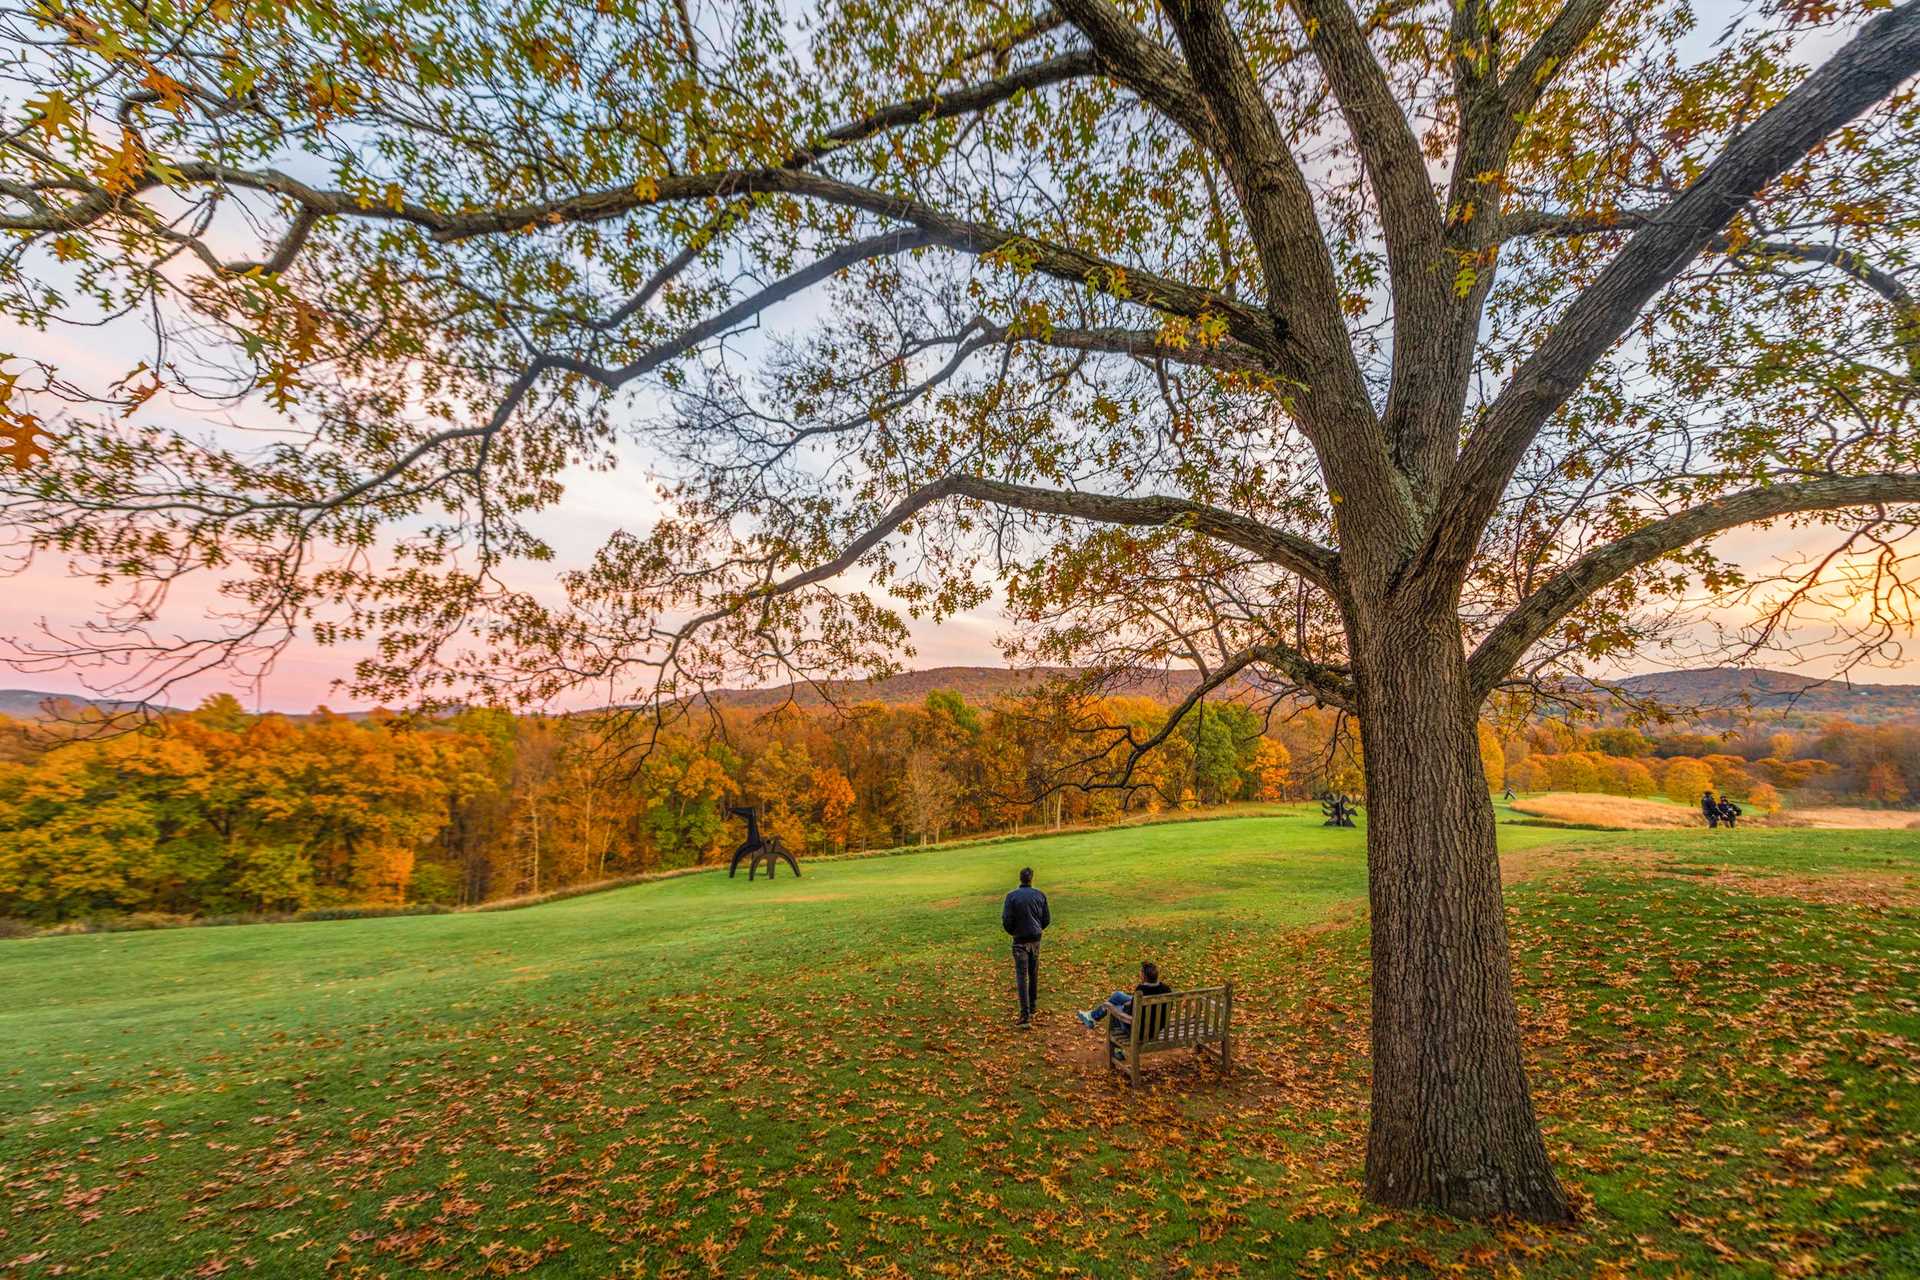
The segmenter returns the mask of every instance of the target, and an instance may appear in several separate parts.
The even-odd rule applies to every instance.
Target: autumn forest
[[[1126,787],[1111,786],[1127,741],[1147,741],[1165,728],[1170,707],[1149,697],[1001,697],[982,706],[940,689],[915,706],[874,703],[838,709],[712,710],[698,728],[663,737],[648,753],[620,753],[608,717],[520,716],[478,709],[432,720],[375,714],[250,715],[228,694],[134,732],[104,732],[97,720],[36,727],[6,721],[0,765],[0,917],[36,924],[485,903],[724,860],[744,831],[727,806],[762,804],[767,830],[807,857],[992,833],[1060,827],[1251,801],[1296,801],[1334,790],[1364,796],[1361,749],[1351,725],[1311,707],[1264,715],[1238,702],[1204,703],[1144,756]],[[1838,720],[1791,730],[1584,728],[1538,719],[1480,728],[1482,758],[1491,787],[1665,798],[1688,805],[1709,788],[1764,816],[1789,800],[1903,804],[1920,780],[1920,726]]]

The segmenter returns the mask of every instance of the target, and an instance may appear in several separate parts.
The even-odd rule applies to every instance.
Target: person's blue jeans
[[[1109,996],[1106,1002],[1092,1012],[1091,1017],[1097,1022],[1107,1016],[1110,1011],[1116,1009],[1122,1013],[1130,1013],[1133,996],[1126,992],[1116,991]]]

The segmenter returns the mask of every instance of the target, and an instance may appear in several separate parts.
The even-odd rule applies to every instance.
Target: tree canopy
[[[326,640],[379,637],[356,682],[377,697],[503,687],[541,698],[584,684],[671,698],[780,667],[817,675],[893,664],[908,609],[940,617],[1005,586],[1025,653],[1084,663],[1264,670],[1336,704],[1345,700],[1340,512],[1363,505],[1385,539],[1460,563],[1476,687],[1495,687],[1517,662],[1612,654],[1640,637],[1649,599],[1738,580],[1697,541],[1739,523],[1848,509],[1835,544],[1878,550],[1853,621],[1876,644],[1900,621],[1898,522],[1920,345],[1912,286],[1916,158],[1911,7],[1755,6],[1713,32],[1690,4],[1120,9],[959,4],[909,11],[541,2],[498,5],[44,3],[7,15],[17,113],[4,145],[5,308],[22,324],[77,336],[113,315],[148,327],[149,349],[79,369],[54,339],[5,366],[17,458],[3,493],[16,551],[55,551],[127,598],[93,632],[38,646],[59,659],[111,650],[154,692],[173,674],[264,654],[303,630]],[[583,467],[634,465],[640,520],[543,593],[517,567],[550,556],[539,522]],[[158,635],[147,625],[168,587],[194,572],[222,579],[232,608],[215,631]],[[227,407],[240,430],[205,427],[186,411]]]

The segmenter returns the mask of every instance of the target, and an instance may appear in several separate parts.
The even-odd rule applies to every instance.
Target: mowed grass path
[[[1281,816],[1167,825],[807,867],[805,879],[758,883],[700,875],[508,913],[60,938],[0,944],[0,1276],[969,1275],[1565,1274],[1920,1274],[1920,836],[1902,832],[1587,833],[1503,826],[1524,1014],[1542,1119],[1585,1221],[1567,1232],[1378,1213],[1359,1197],[1366,1100],[1365,878],[1361,832],[1327,830],[1307,809]],[[1236,982],[1240,1070],[1224,1085],[1196,1059],[1156,1063],[1138,1096],[1110,1077],[1068,1011],[1125,982],[1141,956],[1157,957],[1176,983]],[[1043,958],[1041,1026],[1017,1032],[998,900],[1023,862],[1037,866],[1057,919]]]

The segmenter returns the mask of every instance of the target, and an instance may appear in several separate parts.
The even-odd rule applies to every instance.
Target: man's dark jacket
[[[1030,886],[1018,887],[1006,895],[1003,906],[1002,928],[1017,941],[1037,941],[1050,923],[1050,915],[1046,894]]]

